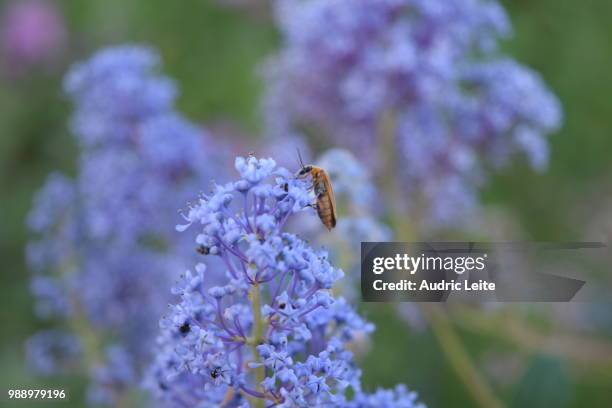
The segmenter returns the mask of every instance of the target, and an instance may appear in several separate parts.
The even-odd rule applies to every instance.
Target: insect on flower
[[[312,187],[316,196],[316,202],[312,205],[316,210],[321,221],[329,231],[335,227],[337,218],[336,209],[336,203],[330,179],[326,171],[318,166],[310,165],[304,165],[299,150],[297,151],[301,168],[296,175],[297,178],[304,178],[309,175],[312,177]]]
[[[258,159],[254,155],[235,158],[235,168],[241,174],[239,179],[222,185],[214,184],[211,192],[191,205],[187,214],[183,214],[186,224],[177,226],[177,230],[197,229],[196,242],[210,248],[209,262],[218,256],[226,266],[198,263],[193,271],[186,271],[171,291],[179,297],[161,321],[154,362],[144,383],[165,408],[182,408],[187,406],[228,408],[249,407],[302,408],[306,407],[369,408],[425,408],[416,401],[417,395],[401,387],[369,394],[361,389],[361,371],[357,368],[349,347],[352,342],[373,331],[373,325],[360,317],[346,300],[332,290],[345,273],[328,262],[326,251],[313,248],[306,241],[284,229],[290,218],[302,212],[312,201],[313,183],[304,176],[299,177],[276,165],[274,159]]]

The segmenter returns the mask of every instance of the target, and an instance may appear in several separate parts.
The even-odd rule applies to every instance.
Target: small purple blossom
[[[161,333],[158,339],[157,357],[146,383],[156,397],[170,406],[256,406],[301,407],[311,406],[362,407],[373,406],[379,398],[388,406],[416,407],[415,396],[402,391],[379,392],[367,397],[361,389],[360,376],[347,345],[359,335],[373,331],[373,325],[363,320],[344,299],[335,297],[331,290],[345,274],[330,264],[324,251],[315,250],[296,235],[282,231],[292,215],[305,211],[314,215],[308,204],[315,200],[307,181],[294,178],[287,170],[277,167],[273,159],[258,159],[251,157],[236,159],[235,166],[242,178],[232,183],[214,186],[211,193],[200,196],[184,215],[185,221],[178,229],[195,228],[198,233],[197,242],[207,247],[212,257],[221,258],[223,267],[214,269],[198,264],[195,269],[184,274],[172,291],[180,294],[180,302],[170,305],[167,315],[160,321]],[[210,274],[226,278],[220,282],[206,284]],[[355,396],[349,398],[349,388]]]

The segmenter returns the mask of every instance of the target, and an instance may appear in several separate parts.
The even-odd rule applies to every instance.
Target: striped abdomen
[[[336,207],[334,193],[328,176],[325,171],[319,168],[313,168],[312,174],[314,189],[317,198],[316,207],[319,218],[328,230],[330,230],[336,226]]]

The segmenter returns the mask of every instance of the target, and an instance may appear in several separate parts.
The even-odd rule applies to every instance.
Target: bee
[[[297,150],[301,168],[296,175],[297,178],[304,178],[310,175],[312,179],[312,187],[316,196],[316,202],[312,205],[316,210],[321,221],[330,232],[336,225],[337,216],[336,211],[336,203],[330,179],[325,170],[319,167],[312,165],[304,165],[299,150]]]

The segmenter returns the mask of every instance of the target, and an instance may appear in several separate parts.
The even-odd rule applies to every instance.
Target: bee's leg
[[[310,207],[314,209],[316,211],[318,211],[318,206],[317,202],[315,202],[313,203],[308,204],[304,207],[307,208],[305,207]]]

